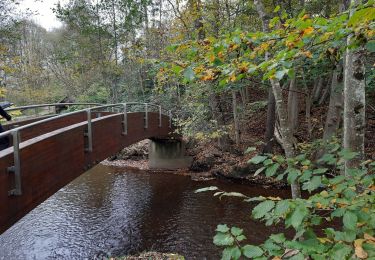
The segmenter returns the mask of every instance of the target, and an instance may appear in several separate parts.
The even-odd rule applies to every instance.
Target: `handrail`
[[[29,105],[17,107],[9,107],[5,109],[4,110],[8,112],[14,111],[21,110],[33,109],[43,107],[47,107],[66,106],[93,106],[102,105],[99,103],[52,103],[50,104],[45,104]]]
[[[8,168],[8,172],[14,173],[15,183],[15,188],[9,191],[8,195],[22,195],[21,182],[21,172],[20,149],[21,138],[20,135],[20,131],[28,128],[34,126],[62,118],[77,114],[87,112],[87,130],[85,133],[85,137],[87,137],[87,147],[84,149],[88,152],[93,152],[92,116],[91,112],[99,109],[119,107],[123,107],[123,121],[121,122],[123,126],[123,135],[127,135],[127,116],[128,112],[127,107],[136,104],[144,105],[144,129],[148,128],[148,106],[157,107],[159,112],[159,127],[162,127],[162,118],[163,110],[161,106],[155,104],[135,102],[130,102],[128,103],[121,103],[104,105],[88,108],[67,113],[51,117],[34,122],[0,133],[0,138],[11,135],[13,138],[13,148],[14,166]],[[28,108],[33,108],[49,106],[65,105],[66,104],[71,105],[75,103],[59,103],[55,104],[46,104],[26,106]],[[169,126],[171,129],[172,123],[172,116],[171,111],[164,109],[168,113],[166,114],[169,118]],[[9,109],[6,111],[19,110],[24,107],[19,107],[15,108]],[[78,104],[83,105],[83,102]]]
[[[0,134],[0,138],[3,137],[10,135],[15,131],[19,131],[33,126],[51,121],[61,118],[76,114],[82,113],[83,112],[87,112],[88,110],[93,111],[100,109],[120,106],[124,107],[124,105],[133,105],[137,104],[140,105],[144,105],[158,107],[160,108],[162,106],[158,105],[149,103],[135,102],[127,102],[125,103],[121,103],[104,105],[75,111],[51,117],[34,122],[5,131],[1,133]],[[44,104],[40,105],[34,105],[37,106],[42,107],[47,105],[51,105],[52,106],[54,104]],[[74,104],[72,103],[56,103],[61,105],[68,104]],[[18,109],[14,108],[13,110],[18,110],[23,107],[18,107]],[[169,112],[171,111],[164,109],[160,109]],[[171,115],[169,114],[165,114],[169,116]],[[85,103],[88,104],[90,103]]]

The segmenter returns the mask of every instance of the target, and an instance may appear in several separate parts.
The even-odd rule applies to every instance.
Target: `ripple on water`
[[[208,193],[194,194],[195,189],[210,185],[217,185],[226,190],[242,192],[251,196],[260,195],[271,195],[286,196],[287,191],[263,190],[258,188],[215,181],[205,182],[192,182],[189,177],[168,174],[124,173],[119,169],[98,165],[62,189],[32,211],[12,227],[0,236],[0,259],[91,259],[111,255],[123,255],[152,250],[164,252],[176,252],[184,255],[189,259],[218,259],[220,252],[211,242],[217,223],[230,223],[245,228],[247,237],[254,243],[259,243],[271,232],[277,232],[277,228],[267,229],[250,219],[250,206],[234,198],[219,200]]]

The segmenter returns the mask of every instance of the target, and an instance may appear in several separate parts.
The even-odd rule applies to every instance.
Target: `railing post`
[[[9,196],[16,195],[22,195],[21,178],[21,172],[20,153],[20,134],[18,130],[14,130],[16,131],[12,131],[13,144],[14,150],[13,155],[14,153],[14,166],[9,169],[9,172],[14,172],[15,180],[15,188],[9,191],[8,194]]]
[[[162,127],[162,109],[160,105],[159,106],[159,127]]]
[[[123,119],[122,123],[123,127],[123,133],[121,134],[126,135],[127,135],[127,124],[128,126],[127,121],[127,103],[124,103],[123,106]]]
[[[172,113],[170,109],[169,111],[169,128],[173,127],[172,126]]]
[[[148,127],[148,103],[145,103],[145,121],[144,128],[147,129]]]
[[[86,111],[87,115],[87,133],[85,134],[87,137],[88,142],[88,146],[85,150],[88,152],[92,152],[93,150],[92,130],[92,122],[91,113],[91,109],[87,109]]]

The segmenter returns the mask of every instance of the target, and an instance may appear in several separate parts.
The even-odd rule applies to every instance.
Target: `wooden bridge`
[[[10,123],[3,126],[7,131],[1,134],[0,137],[10,137],[11,146],[4,150],[0,151],[0,234],[43,201],[90,168],[106,158],[117,153],[125,147],[145,139],[165,139],[171,137],[172,124],[170,113],[167,113],[159,106],[149,104],[129,103],[98,106],[59,115],[47,115]],[[34,109],[39,109],[43,107],[55,107],[62,104],[48,104],[14,108],[9,110]]]

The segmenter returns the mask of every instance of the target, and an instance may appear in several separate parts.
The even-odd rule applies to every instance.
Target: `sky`
[[[60,27],[62,25],[55,16],[55,15],[52,10],[52,9],[59,1],[59,0],[24,0],[20,2],[19,9],[25,12],[28,8],[29,9],[33,12],[34,12],[38,13],[30,17],[30,18],[40,25],[48,30],[52,30],[51,29]],[[66,0],[60,0],[60,1],[62,4],[68,1]]]

